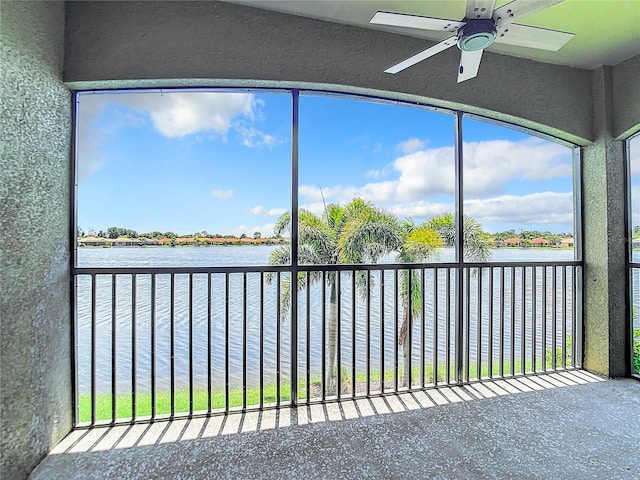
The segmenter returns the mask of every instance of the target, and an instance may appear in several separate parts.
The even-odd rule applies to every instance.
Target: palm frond
[[[464,215],[463,224],[463,241],[464,259],[468,261],[487,261],[491,256],[491,247],[489,243],[486,239],[486,235],[480,224],[474,219]],[[455,246],[455,219],[453,213],[446,213],[441,215],[434,217],[427,223],[428,226],[438,231],[442,237],[446,246]]]
[[[277,235],[282,235],[290,231],[290,212],[285,212],[278,218],[274,226],[274,235],[279,236]]]
[[[432,257],[436,254],[438,248],[444,246],[445,242],[438,231],[424,224],[414,228],[406,237],[402,247],[404,251],[403,254],[412,262],[420,262],[428,259]]]
[[[281,276],[280,293],[280,309],[279,313],[281,321],[286,321],[289,317],[289,313],[291,302],[291,275]]]

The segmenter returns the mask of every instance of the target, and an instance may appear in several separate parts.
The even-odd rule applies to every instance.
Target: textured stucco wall
[[[613,68],[614,134],[615,138],[623,138],[639,131],[640,131],[640,54],[621,63]],[[637,43],[640,50],[640,38]]]
[[[428,46],[425,40],[220,2],[72,2],[68,5],[65,56],[65,79],[73,88],[188,85],[237,85],[239,81],[286,82],[344,86],[416,96],[440,105],[491,116],[541,130],[580,144],[588,144],[592,134],[589,72],[485,52],[478,77],[458,85],[456,79],[460,52],[455,47],[396,75],[385,74],[383,69]]]
[[[584,276],[584,315],[585,329],[584,366],[589,370],[613,377],[625,375],[626,371],[627,330],[626,297],[627,280],[625,264],[626,259],[625,224],[624,165],[623,142],[614,140],[613,130],[614,98],[612,67],[601,67],[593,72],[593,88],[594,120],[594,134],[596,141],[593,145],[584,149],[583,162],[583,194],[584,254],[585,263]]]
[[[70,93],[61,82],[64,32],[64,4],[60,2],[4,2],[0,3],[1,79],[2,125],[0,239],[1,268],[0,355],[1,381],[1,479],[24,479],[41,459],[71,429],[71,370],[69,244],[69,182],[71,115]]]

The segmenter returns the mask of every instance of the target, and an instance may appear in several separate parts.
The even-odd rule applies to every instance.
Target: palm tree
[[[398,225],[402,233],[402,245],[397,258],[398,263],[420,263],[430,258],[436,253],[438,246],[455,246],[455,219],[453,214],[447,213],[432,218],[426,223],[416,226],[410,219]],[[408,342],[408,333],[413,326],[413,319],[420,314],[422,307],[422,291],[420,278],[415,270],[402,271],[402,283],[400,288],[403,310],[403,319],[398,338],[398,344],[403,350],[403,365],[402,386],[409,387],[410,353],[410,346]],[[478,222],[472,218],[465,215],[463,225],[463,243],[464,259],[470,261],[484,261],[491,257],[491,251],[487,236]],[[409,293],[409,273],[411,277],[411,290]],[[409,312],[409,296],[411,300],[411,312]]]
[[[301,208],[298,215],[298,260],[300,264],[329,265],[336,264],[375,263],[383,256],[399,249],[402,244],[396,217],[374,206],[369,202],[356,198],[346,205],[330,204],[325,206],[325,213],[320,216]],[[327,391],[334,391],[336,374],[337,306],[337,272],[329,272],[326,278],[329,290],[328,357],[327,380]],[[290,264],[291,256],[290,246],[280,246],[271,253],[268,263],[276,265]],[[284,279],[281,290],[282,313],[286,313],[290,307],[291,285],[290,279]],[[315,271],[308,274],[300,273],[298,279],[299,290],[305,288],[307,281],[314,283],[323,280],[322,272]],[[274,235],[281,235],[290,230],[290,213],[285,213],[278,220],[274,228]],[[356,284],[359,291],[366,295],[365,287],[366,281],[362,273],[356,277]]]
[[[398,263],[420,263],[434,256],[438,248],[444,246],[444,240],[438,231],[425,223],[416,225],[410,218],[397,225],[401,233],[402,242],[396,259]],[[409,386],[410,354],[410,347],[408,343],[408,333],[413,324],[413,318],[420,314],[422,307],[422,296],[421,279],[416,270],[402,270],[401,275],[400,293],[402,302],[403,316],[402,324],[398,336],[398,345],[403,349],[403,363],[402,386]]]
[[[463,246],[464,260],[471,261],[487,261],[491,256],[491,249],[488,234],[483,230],[481,225],[474,219],[465,215],[463,219]],[[444,241],[446,246],[455,246],[455,219],[453,213],[446,213],[430,219],[427,225],[440,233]]]

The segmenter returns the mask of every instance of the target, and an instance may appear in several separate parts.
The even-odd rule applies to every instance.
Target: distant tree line
[[[553,233],[549,231],[529,230],[522,230],[518,233],[513,229],[512,229],[492,234],[493,239],[497,242],[499,241],[503,241],[510,238],[518,238],[525,244],[529,243],[536,238],[542,238],[548,240],[551,245],[559,245],[561,238],[572,238],[574,233],[568,233],[564,232],[558,233]]]
[[[216,238],[241,239],[248,238],[247,234],[242,234],[239,236],[228,234],[210,233],[205,230],[198,232],[179,235],[171,231],[165,232],[155,231],[143,233],[139,233],[135,230],[121,227],[110,227],[105,230],[99,230],[89,229],[85,230],[81,227],[78,227],[78,237],[93,236],[108,239],[116,239],[122,237],[134,239],[142,238],[149,239],[155,239],[168,238],[172,239],[181,238]],[[262,238],[262,233],[257,231],[253,233],[252,238],[257,240]],[[279,234],[271,238],[282,238]]]

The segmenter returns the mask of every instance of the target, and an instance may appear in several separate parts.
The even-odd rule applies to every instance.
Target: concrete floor
[[[396,478],[621,479],[640,479],[640,382],[631,379],[605,380],[585,372],[575,371],[385,397],[292,409],[285,409],[209,418],[71,432],[32,473],[31,479],[202,479],[235,478]]]

